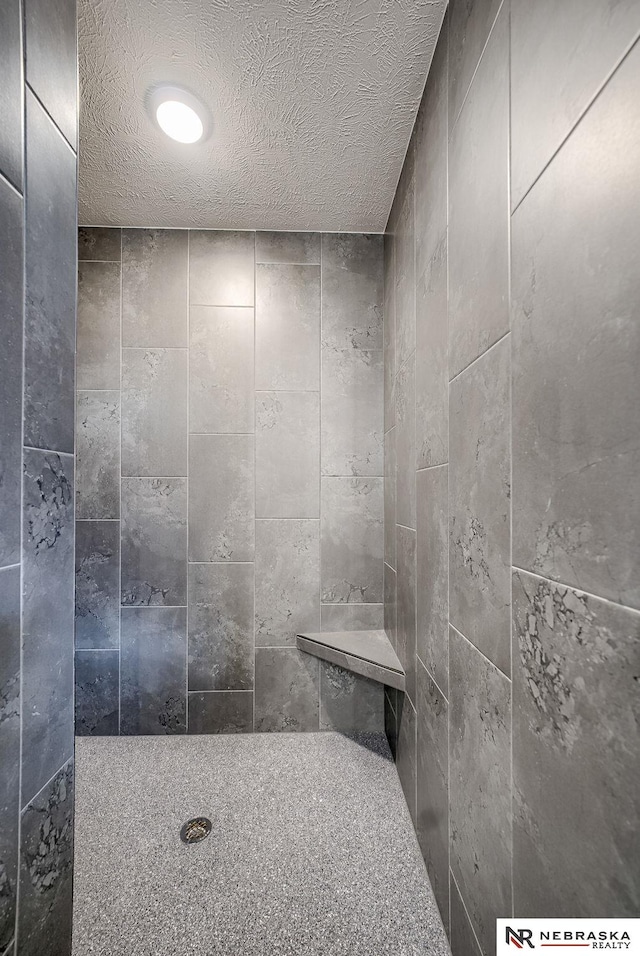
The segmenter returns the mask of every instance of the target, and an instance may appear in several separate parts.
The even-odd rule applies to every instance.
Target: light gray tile
[[[383,596],[383,478],[326,477],[322,479],[321,561],[322,599],[324,603],[382,603]]]
[[[73,149],[77,150],[78,101],[77,33],[76,4],[71,0],[27,0],[24,7],[24,30],[26,70],[26,80]]]
[[[640,607],[640,484],[640,450],[638,445],[640,328],[637,305],[640,298],[640,278],[636,265],[640,226],[636,211],[640,190],[635,170],[640,160],[640,122],[635,105],[640,75],[640,49],[637,45],[513,217],[513,254],[514,564],[636,608]]]
[[[418,472],[417,479],[417,653],[438,684],[444,694],[448,694],[448,616],[449,612],[448,505],[448,468],[446,465]]]
[[[380,235],[352,234],[322,234],[322,343],[325,347],[341,349],[361,348],[369,350],[383,348],[383,241]]]
[[[75,645],[77,649],[102,648],[117,648],[119,643],[120,575],[120,523],[116,521],[77,521],[75,531],[76,536],[75,559]]]
[[[332,730],[347,734],[369,732],[384,733],[384,688],[381,684],[325,661],[320,662],[320,730]]]
[[[179,478],[122,478],[122,489],[121,600],[123,605],[186,605],[187,595],[187,480]]]
[[[395,342],[396,338],[395,314],[395,236],[391,231],[392,226],[391,221],[387,232],[384,237],[384,307],[383,330],[384,366],[384,423],[385,433],[395,425],[395,386],[396,364]]]
[[[255,233],[248,231],[229,231],[191,230],[189,234],[189,292],[191,305],[234,306],[254,306],[254,271]]]
[[[509,71],[509,32],[508,9],[503,8],[489,41],[458,123],[451,137],[449,156],[449,226],[448,230],[449,282],[449,343],[450,375],[457,374],[509,329],[508,189]],[[452,8],[450,21],[452,38],[455,12]],[[473,7],[487,7],[484,0]]]
[[[396,522],[415,530],[416,526],[416,416],[415,393],[415,351],[398,373],[396,392],[396,434],[395,438],[396,448]]]
[[[99,650],[77,650],[75,657],[75,736],[117,736],[119,732],[119,649],[109,651]]]
[[[89,261],[93,260],[119,262],[121,261],[121,228],[113,228],[80,226],[78,230],[78,261]]]
[[[263,263],[301,263],[320,264],[321,237],[320,233],[306,232],[280,232],[258,231],[256,235],[256,262]]]
[[[309,732],[319,730],[319,660],[293,648],[257,648],[255,669],[255,709],[254,728],[256,732],[291,731]]]
[[[0,760],[2,767],[2,774],[0,778],[0,882],[2,889],[0,896],[0,951],[11,941],[14,932],[16,907],[18,847],[18,808],[20,804],[19,778],[20,772],[20,725],[21,721],[20,696],[20,567],[0,570]]]
[[[397,625],[396,650],[406,675],[406,692],[415,706],[416,696],[416,569],[416,532],[398,525],[397,530],[397,552],[398,556],[397,579]]]
[[[395,533],[396,521],[396,440],[397,430],[395,426],[387,432],[384,438],[384,560],[390,567],[395,568],[396,564],[396,537]]]
[[[23,188],[23,103],[24,87],[23,76],[22,23],[22,8],[18,0],[8,0],[0,10],[0,61],[3,65],[3,82],[0,94],[0,126],[2,130],[0,141],[0,170],[22,194]],[[0,953],[4,954],[4,950],[13,933],[13,926],[9,937],[0,931]]]
[[[396,368],[400,369],[415,349],[416,334],[415,301],[415,239],[413,161],[410,147],[405,163],[399,188],[402,192],[402,202],[399,208],[395,239],[395,323],[396,335],[395,352]]]
[[[383,616],[384,606],[380,604],[324,604],[321,608],[321,631],[326,632],[372,630],[382,629],[384,625]]]
[[[404,673],[396,667],[390,668],[347,652],[335,646],[322,643],[316,640],[310,640],[303,636],[298,636],[296,643],[298,648],[305,653],[326,661],[340,668],[361,676],[386,687],[387,691],[396,688],[404,691]],[[336,644],[344,642],[336,640]],[[366,632],[368,636],[370,632]]]
[[[243,733],[251,733],[253,729],[253,693],[245,691],[233,691],[229,692],[188,693],[188,734]]]
[[[483,956],[476,938],[467,913],[459,893],[455,880],[451,876],[450,881],[450,930],[449,937],[453,956]]]
[[[129,476],[186,476],[187,458],[187,349],[127,349],[123,351],[122,372],[122,474]]]
[[[189,399],[189,426],[192,433],[251,433],[254,429],[254,310],[250,308],[194,306],[190,310]]]
[[[254,436],[197,436],[190,437],[189,482],[189,561],[254,561]]]
[[[362,348],[340,349],[324,347],[322,351],[322,444],[322,475],[364,475],[381,476],[383,472],[384,411],[383,406],[383,351],[369,351]]]
[[[320,419],[320,398],[318,392],[291,391],[287,392],[256,392],[256,517],[315,518],[319,516]]]
[[[116,262],[90,261],[79,261],[78,268],[77,333],[76,348],[76,367],[77,387],[83,389],[120,389],[120,344],[121,340],[120,323],[120,264]]]
[[[506,337],[450,385],[450,520],[449,576],[450,586],[450,621],[506,674],[510,672],[510,343]]]
[[[453,128],[472,80],[477,83],[474,73],[503,0],[451,0],[449,7],[449,129]]]
[[[418,469],[444,463],[448,458],[448,338],[447,303],[447,241],[445,233],[437,245],[432,259],[419,279],[416,292],[416,402],[416,459]]]
[[[319,389],[320,372],[319,352],[320,332],[320,267],[315,265],[259,264],[256,268],[256,388],[261,389]]]
[[[120,514],[120,391],[78,391],[76,402],[77,429],[76,434],[76,518],[81,519],[118,519]]]
[[[122,333],[124,346],[148,348],[183,347],[187,346],[187,287],[188,231],[175,229],[124,229],[122,233]]]
[[[306,631],[314,632],[320,629],[320,569],[319,520],[256,520],[256,540],[255,645],[295,645],[296,634]]]
[[[415,829],[417,822],[416,789],[416,712],[409,698],[404,694],[397,694],[397,741],[396,764],[400,781],[412,822]]]
[[[397,578],[395,570],[384,564],[384,628],[386,633],[394,648],[397,649]]]

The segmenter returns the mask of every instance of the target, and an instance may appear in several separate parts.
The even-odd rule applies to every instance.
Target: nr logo
[[[525,942],[530,949],[536,948],[535,947],[532,941],[533,931],[529,929],[519,929],[515,930],[507,925],[506,930],[506,940],[507,944],[512,945],[519,949],[524,949]]]

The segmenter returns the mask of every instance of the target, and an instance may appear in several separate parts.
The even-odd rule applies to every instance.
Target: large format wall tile
[[[294,648],[256,648],[255,675],[255,730],[259,732],[272,731],[317,731],[319,727],[319,660]]]
[[[640,160],[640,120],[635,103],[640,76],[640,48],[636,46],[513,217],[514,431],[514,564],[631,606],[640,607],[640,486],[637,479],[640,468],[637,427],[640,416],[638,360],[640,349],[638,246],[640,242],[640,220],[637,214],[640,190],[636,169]]]
[[[124,229],[122,233],[122,330],[123,346],[136,347],[185,347],[187,343],[187,279],[188,233],[182,230]]]
[[[121,733],[125,735],[154,734],[177,734],[186,732],[186,663],[187,637],[185,608],[136,607],[122,609],[121,658]]]
[[[509,131],[509,29],[508,10],[504,7],[488,43],[460,117],[451,137],[449,160],[449,339],[450,375],[457,374],[509,329],[508,180]],[[454,7],[451,12],[452,58],[455,11]],[[483,0],[474,7],[487,6]],[[466,1],[455,4],[466,8]]]
[[[0,171],[18,190],[22,191],[23,147],[22,137],[23,115],[23,90],[21,33],[22,9],[20,0],[7,0],[0,9],[0,61],[3,65],[3,82],[0,91]],[[2,946],[2,939],[0,935],[0,950]]]
[[[450,385],[450,544],[449,557],[450,579],[450,621],[508,676],[510,665],[510,344],[508,337],[499,343]]]
[[[0,764],[2,771],[0,778],[0,898],[0,953],[9,944],[14,932],[17,880],[18,844],[17,814],[20,803],[19,783],[20,761],[20,569],[15,567],[0,571]]]
[[[250,308],[193,306],[190,311],[189,346],[189,425],[191,433],[249,433],[254,431],[254,310]]]
[[[346,734],[371,732],[383,734],[384,730],[384,688],[381,684],[324,661],[320,661],[320,730],[331,730]]]
[[[75,655],[75,711],[76,715],[75,732],[77,736],[117,736],[119,732],[119,649],[106,651],[102,650],[78,650]]]
[[[75,353],[76,223],[76,157],[49,119],[31,92],[27,90],[27,144],[28,156],[26,186],[25,278],[26,282],[24,359],[24,441],[26,445],[73,453],[74,448],[74,399],[73,390]],[[52,201],[52,170],[55,170],[55,202]],[[44,10],[45,2],[34,0],[38,9]],[[64,0],[56,0],[52,8]]]
[[[320,398],[318,392],[256,392],[256,440],[255,458],[256,480],[256,517],[314,518],[319,516],[320,406]]]
[[[189,566],[188,681],[189,691],[214,691],[249,690],[253,685],[254,653],[254,569],[252,564],[193,564]]]
[[[75,578],[75,649],[106,648],[118,648],[119,638],[120,576],[120,523],[116,521],[76,521]]]
[[[410,145],[399,185],[399,202],[395,239],[395,329],[396,333],[395,352],[396,368],[398,371],[415,349],[416,328],[415,303],[415,247],[413,156],[413,147]]]
[[[321,255],[321,234],[308,232],[281,232],[259,231],[256,234],[256,262],[265,263],[280,263],[319,264]]]
[[[452,130],[459,114],[496,17],[503,0],[451,0],[449,7],[449,126]]]
[[[323,475],[366,475],[381,476],[383,472],[384,411],[383,406],[383,353],[360,348],[342,349],[323,347],[322,352],[322,456],[321,469]]]
[[[416,538],[416,532],[398,525],[397,532],[397,625],[396,650],[406,675],[406,692],[414,704],[416,699]]]
[[[76,405],[77,426],[76,432],[76,519],[118,519],[120,512],[120,391],[78,391]]]
[[[450,635],[450,757],[451,868],[467,906],[476,933],[485,953],[495,952],[495,919],[511,914],[511,786],[510,681],[452,628]]]
[[[319,520],[256,520],[255,587],[255,644],[264,646],[295,645],[296,635],[301,632],[317,632],[320,628],[320,571]]]
[[[228,692],[188,693],[188,734],[203,734],[253,732],[253,695],[251,691],[232,691]]]
[[[384,629],[395,650],[397,644],[397,576],[395,570],[384,564]]]
[[[384,627],[382,604],[322,604],[321,609],[321,631],[328,632],[370,630],[378,630]]]
[[[121,228],[99,227],[80,227],[78,231],[78,259],[83,262],[92,260],[117,262],[121,262],[121,238],[122,232]]]
[[[191,305],[232,306],[254,306],[254,262],[255,236],[254,232],[230,231],[197,231],[191,230],[189,234],[189,297]]]
[[[75,150],[77,138],[77,97],[78,79],[76,33],[76,0],[24,0],[26,52],[26,80],[71,145]],[[27,143],[28,161],[30,158],[30,147]],[[72,210],[75,218],[75,200]]]
[[[432,260],[428,263],[424,272],[418,279],[416,294],[417,327],[415,396],[416,406],[416,461],[418,469],[444,463],[448,457],[448,334],[447,311],[447,242],[445,233],[437,245]]]
[[[392,427],[384,437],[384,560],[390,567],[395,568],[396,564],[396,480],[397,474],[396,451],[396,443],[397,427]]]
[[[383,241],[380,235],[346,234],[323,234],[322,240],[322,346],[337,349],[381,349],[383,342],[383,270],[382,266]]]
[[[448,695],[448,617],[449,613],[448,546],[448,468],[446,465],[417,472],[417,632],[416,643],[418,656],[433,676],[444,693]]]
[[[189,477],[189,561],[254,561],[254,436],[194,436],[190,437]]]
[[[123,605],[187,605],[187,479],[139,478],[123,478],[122,483],[122,535],[121,558],[122,565],[121,600]]]
[[[640,714],[637,677],[640,667],[640,613],[525,573],[514,573],[514,900],[516,916],[553,917],[635,916],[640,910],[638,795],[640,788],[640,759],[637,730]]]
[[[120,302],[121,288],[120,263],[107,261],[79,261],[78,268],[77,333],[76,364],[76,387],[83,389],[120,389],[121,306]]]
[[[383,478],[324,477],[321,481],[322,488],[321,553],[321,590],[323,603],[380,603],[383,599]]]
[[[396,415],[395,438],[396,468],[396,523],[415,530],[416,526],[416,415],[415,392],[415,351],[398,372],[396,390]]]
[[[452,956],[483,956],[470,921],[454,879],[450,877],[450,933],[449,938],[452,952]]]
[[[399,693],[397,697],[398,711],[396,715],[397,721],[397,745],[396,762],[398,774],[412,822],[415,829],[417,820],[416,791],[416,712],[409,698]]]
[[[23,539],[22,680],[22,806],[38,791],[73,753],[73,622],[74,538],[73,457],[26,449],[24,469]]]
[[[129,476],[187,476],[187,351],[182,349],[124,349],[122,363],[122,474]]]
[[[320,339],[320,267],[315,265],[269,264],[257,264],[256,269],[256,388],[265,390],[274,389],[318,389],[320,378],[319,345]]]
[[[384,312],[383,323],[384,375],[384,428],[386,434],[395,424],[395,384],[396,366],[395,341],[396,337],[395,302],[395,238],[392,232],[386,232],[384,239]]]

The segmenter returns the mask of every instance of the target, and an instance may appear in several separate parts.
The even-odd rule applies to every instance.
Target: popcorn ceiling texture
[[[80,135],[79,222],[96,225],[379,232],[384,229],[446,4],[440,0],[191,0],[79,0],[78,15],[81,98]],[[191,148],[171,143],[152,123],[143,104],[148,88],[159,82],[179,84],[198,94],[211,110],[215,128],[206,143]]]

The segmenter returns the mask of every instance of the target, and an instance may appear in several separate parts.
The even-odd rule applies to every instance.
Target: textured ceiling
[[[82,224],[379,232],[385,225],[446,3],[440,0],[79,0],[79,41],[81,94],[79,218]],[[190,88],[207,104],[213,116],[214,132],[204,144],[193,146],[174,145],[150,122],[143,101],[149,87],[164,80]]]

